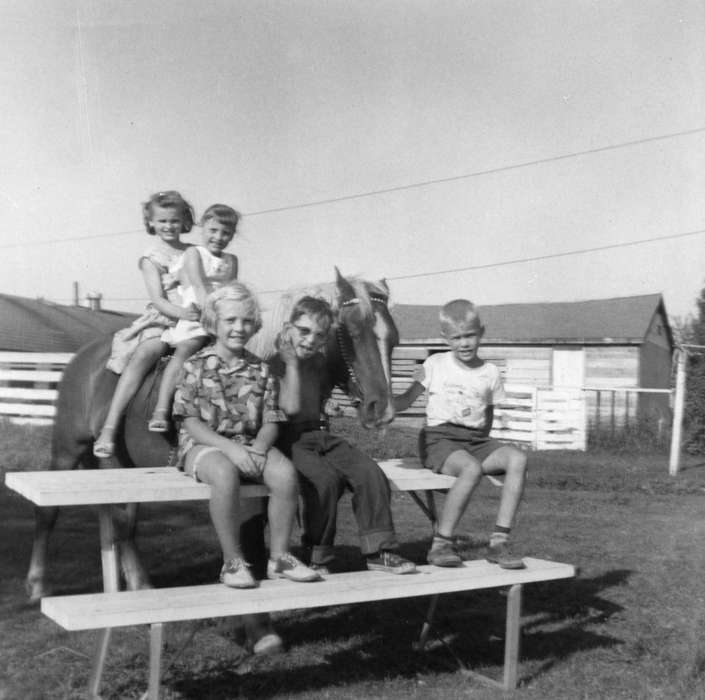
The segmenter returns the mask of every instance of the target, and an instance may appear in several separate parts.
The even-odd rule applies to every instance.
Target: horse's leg
[[[25,590],[31,602],[36,602],[50,593],[46,583],[46,566],[49,537],[55,526],[59,512],[58,507],[44,507],[34,506],[35,525],[34,536],[29,567],[25,583]]]
[[[149,577],[141,562],[140,556],[136,545],[137,523],[139,507],[137,503],[131,503],[126,506],[120,525],[122,530],[118,536],[121,570],[128,590],[138,590],[152,587]]]
[[[49,538],[56,524],[59,513],[59,507],[43,507],[35,506],[34,511],[35,527],[29,567],[25,582],[25,589],[31,602],[36,602],[51,592],[46,582],[46,576]],[[54,428],[52,439],[51,454],[52,452],[51,469],[75,469],[81,461],[87,449],[86,443],[74,438],[68,437],[73,431]]]

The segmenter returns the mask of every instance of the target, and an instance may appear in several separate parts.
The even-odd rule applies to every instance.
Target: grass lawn
[[[689,458],[678,477],[667,476],[667,453],[627,454],[603,451],[591,453],[548,452],[531,454],[529,482],[513,538],[525,554],[574,564],[580,569],[577,579],[525,586],[519,698],[536,699],[649,698],[705,698],[705,460]],[[246,657],[232,619],[167,626],[167,653],[178,650],[195,630],[195,637],[165,676],[164,699],[297,698],[444,698],[502,698],[506,695],[462,676],[455,657],[472,668],[499,678],[502,670],[504,599],[499,591],[445,595],[438,606],[439,636],[422,655],[411,650],[427,603],[423,598],[277,614],[274,623],[287,644],[286,653],[266,658]],[[0,491],[3,530],[0,545],[0,700],[83,698],[96,633],[67,633],[25,601],[23,586],[31,545],[33,508],[25,499],[3,487]],[[153,505],[144,509],[139,542],[156,587],[215,581],[221,561],[205,503]],[[64,510],[50,547],[49,581],[57,594],[97,591],[101,586],[97,518],[90,508]],[[146,687],[147,629],[127,628],[115,631],[102,691],[105,699],[139,698]],[[48,430],[0,426],[5,451],[2,470],[45,468],[48,463]],[[395,493],[392,507],[405,554],[422,563],[430,537],[429,523],[408,496]],[[338,427],[370,453],[380,457],[415,454],[415,431],[394,427],[385,435],[365,434],[342,418]],[[483,482],[460,528],[479,542],[489,534],[498,505],[498,489]],[[348,497],[340,507],[339,538],[341,557],[346,568],[362,567]]]

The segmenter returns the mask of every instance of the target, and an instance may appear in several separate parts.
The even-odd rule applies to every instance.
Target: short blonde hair
[[[240,282],[234,281],[215,290],[208,295],[205,301],[201,317],[201,325],[208,334],[215,337],[217,331],[218,313],[218,307],[221,301],[232,301],[239,302],[245,305],[255,322],[255,332],[261,328],[261,313],[257,299],[247,286]]]
[[[471,322],[475,322],[479,328],[482,328],[482,323],[476,306],[468,300],[464,299],[455,299],[445,304],[439,311],[439,318],[442,331],[449,326],[456,326],[462,323]]]

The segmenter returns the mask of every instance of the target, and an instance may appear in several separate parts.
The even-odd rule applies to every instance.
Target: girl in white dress
[[[197,320],[201,314],[194,304],[184,304],[180,291],[180,276],[184,252],[192,246],[181,241],[179,236],[190,231],[194,223],[193,207],[176,190],[155,193],[142,206],[144,224],[148,234],[156,239],[140,258],[138,262],[150,300],[144,313],[128,327],[117,332],[114,337],[111,354],[106,366],[120,376],[102,429],[94,444],[93,453],[97,458],[109,458],[114,453],[114,435],[126,408],[147,374],[169,347],[160,340],[165,329],[176,325],[179,320],[186,322]]]
[[[203,245],[191,247],[184,255],[181,275],[183,304],[195,305],[201,310],[209,293],[236,279],[238,275],[238,260],[236,256],[225,251],[235,234],[240,214],[231,207],[221,204],[214,204],[206,209],[201,219]],[[161,341],[174,347],[174,353],[163,373],[156,407],[148,425],[149,430],[155,432],[167,432],[170,426],[169,417],[172,400],[179,374],[185,360],[209,342],[210,336],[197,320],[182,319],[172,328],[166,329],[161,336]]]

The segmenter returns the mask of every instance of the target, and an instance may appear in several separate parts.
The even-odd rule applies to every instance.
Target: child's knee
[[[465,481],[478,481],[482,476],[482,466],[480,462],[465,451],[458,451],[449,456],[443,466],[442,472],[456,477]]]
[[[292,493],[294,496],[298,495],[298,479],[296,471],[291,461],[282,454],[275,450],[269,452],[263,475],[264,483],[272,490],[276,490],[282,492]]]
[[[511,448],[507,464],[507,473],[519,477],[525,476],[527,469],[528,459],[526,453],[515,448]]]
[[[235,491],[238,487],[240,483],[240,478],[238,468],[228,460],[223,457],[206,455],[198,466],[198,473],[200,478],[208,483],[217,490],[222,493],[229,493]]]

